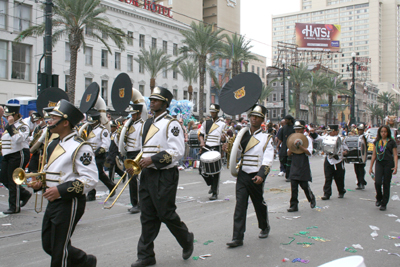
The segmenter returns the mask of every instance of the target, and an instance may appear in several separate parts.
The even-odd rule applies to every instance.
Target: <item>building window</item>
[[[31,7],[27,5],[25,5],[21,3],[15,2],[14,5],[14,31],[18,31],[19,32],[24,30],[30,27],[31,15]]]
[[[278,110],[274,109],[272,111],[272,118],[276,118],[277,116],[277,112],[276,111]]]
[[[198,104],[197,99],[197,94],[198,94],[197,92],[193,92],[193,104],[194,102],[193,111],[196,112],[197,112],[197,108]]]
[[[168,44],[168,42],[167,41],[163,41],[163,51],[166,55],[167,54]]]
[[[229,68],[230,64],[229,59],[226,59],[226,68]]]
[[[188,91],[184,90],[183,93],[183,99],[186,100],[188,99]]]
[[[262,68],[262,78],[265,78],[265,70],[266,69]]]
[[[152,48],[157,48],[157,39],[156,38],[152,38]]]
[[[134,40],[133,36],[133,32],[129,31],[128,30],[127,37],[127,43],[128,45],[133,46],[133,38]]]
[[[89,47],[85,47],[85,64],[88,65],[92,65],[93,59],[93,48]]]
[[[7,78],[7,50],[8,52],[7,46],[7,42],[1,41],[0,41],[0,78]]]
[[[70,77],[69,75],[65,75],[65,92],[68,92],[69,85]]]
[[[121,54],[117,52],[115,52],[115,69],[120,70],[121,68]]]
[[[255,73],[255,67],[256,66],[252,65],[252,72]]]
[[[272,99],[273,97],[272,101],[277,101],[277,95],[278,94],[274,93]]]
[[[178,79],[178,74],[176,70],[174,68],[173,73],[173,79]]]
[[[140,34],[139,37],[139,46],[140,48],[144,48],[145,46],[145,35]]]
[[[102,50],[101,53],[101,66],[104,67],[108,67],[108,51],[106,50]]]
[[[260,76],[260,67],[257,67],[257,75]]]
[[[163,78],[167,78],[167,68],[163,68]]]
[[[89,36],[93,36],[93,28],[86,26],[85,29],[85,34]]]
[[[91,84],[93,79],[91,78],[85,78],[85,89]]]
[[[139,64],[139,73],[144,73],[144,65],[142,61],[140,61]]]
[[[215,94],[211,94],[211,104],[215,104]]]
[[[177,89],[173,89],[173,99],[178,100],[178,90]]]
[[[128,72],[132,72],[133,70],[133,55],[128,55],[127,58],[127,70]]]
[[[65,43],[65,61],[69,62],[70,60],[71,55],[70,50],[70,45],[69,43]]]
[[[101,83],[101,95],[104,100],[107,106],[108,104],[108,81],[106,80],[102,80]]]
[[[174,43],[173,46],[173,55],[176,56],[178,55],[178,45]]]
[[[0,29],[6,29],[6,14],[8,13],[7,10],[7,2],[9,1],[4,0],[0,0]]]
[[[222,77],[223,79],[222,74],[219,74],[218,77],[218,82],[221,87],[222,84]]]
[[[143,96],[144,94],[144,85],[139,85],[139,91]]]
[[[30,46],[16,43],[12,43],[12,74],[11,78],[16,79],[26,80],[29,81],[30,79],[31,48]]]

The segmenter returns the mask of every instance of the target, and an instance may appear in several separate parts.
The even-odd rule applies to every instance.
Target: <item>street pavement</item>
[[[181,258],[182,250],[166,226],[162,225],[160,232],[155,242],[157,266],[272,266],[290,266],[292,262],[282,262],[283,258],[293,259],[298,258],[309,260],[307,267],[317,266],[339,258],[356,255],[363,255],[366,267],[385,266],[400,266],[400,254],[387,254],[400,252],[400,239],[388,239],[387,236],[395,236],[400,238],[400,201],[391,199],[386,211],[380,211],[375,205],[375,191],[372,179],[366,174],[367,185],[365,190],[355,190],[356,180],[352,164],[346,164],[346,193],[343,199],[337,198],[336,184],[332,185],[334,193],[329,201],[322,201],[324,179],[323,172],[323,157],[315,156],[311,160],[313,182],[310,186],[317,198],[317,208],[311,209],[302,190],[299,190],[299,212],[288,213],[290,194],[290,183],[285,182],[284,177],[278,177],[279,162],[275,161],[266,182],[264,197],[268,205],[269,217],[271,228],[270,236],[266,239],[259,239],[258,223],[250,199],[247,215],[247,230],[245,234],[244,246],[232,249],[227,248],[226,243],[231,241],[233,226],[233,216],[235,205],[235,180],[225,168],[222,172],[219,197],[218,201],[209,201],[208,188],[197,170],[181,170],[177,196],[177,212],[193,233],[196,241],[193,256],[212,254],[203,260],[191,258],[185,261]],[[129,193],[127,189],[111,210],[103,209],[103,202],[106,196],[106,187],[100,182],[97,188],[99,198],[94,202],[87,203],[85,212],[72,237],[72,245],[96,256],[98,261],[97,266],[113,267],[128,266],[136,260],[137,243],[141,233],[140,214],[129,214]],[[37,214],[34,210],[34,195],[19,214],[3,217],[0,212],[0,266],[49,266],[50,258],[41,248],[41,223],[44,212]],[[7,210],[8,191],[3,187],[0,187],[0,210]],[[400,195],[400,179],[395,175],[392,181],[391,198]],[[358,244],[363,247],[348,251],[344,249]],[[323,237],[324,242],[309,237]],[[313,243],[310,245],[296,244],[304,242]],[[366,170],[370,169],[368,161]],[[380,228],[374,232],[373,227]]]

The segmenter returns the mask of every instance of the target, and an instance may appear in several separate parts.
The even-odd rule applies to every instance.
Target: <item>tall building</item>
[[[295,43],[295,23],[339,24],[341,26],[340,53],[334,53],[326,57],[330,58],[328,67],[341,74],[345,79],[351,77],[351,72],[346,71],[348,66],[352,61],[352,52],[355,52],[358,59],[369,62],[359,62],[365,66],[356,72],[356,79],[364,81],[370,81],[376,84],[386,83],[391,87],[394,94],[400,95],[399,89],[400,87],[400,2],[397,0],[329,0],[325,1],[317,0],[303,0],[301,6],[302,10],[298,12],[283,15],[273,16],[272,21],[272,34],[273,46],[272,57],[274,61],[278,60],[278,41],[289,43]]]

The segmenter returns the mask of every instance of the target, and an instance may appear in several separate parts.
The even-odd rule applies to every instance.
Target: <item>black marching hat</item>
[[[39,112],[36,112],[32,113],[32,118],[34,122],[38,121],[39,119],[43,118]]]
[[[131,104],[126,111],[130,114],[134,114],[142,112],[143,106],[144,105],[138,104]]]
[[[357,127],[357,129],[364,130],[365,130],[365,125],[363,124],[359,124]]]
[[[53,115],[62,117],[64,119],[69,121],[72,126],[73,127],[79,123],[84,117],[83,113],[71,103],[64,99],[61,99],[54,108],[49,114],[49,115]]]
[[[153,93],[150,95],[149,99],[156,99],[164,101],[167,103],[167,107],[169,107],[173,97],[173,95],[167,88],[161,87],[156,87],[153,89]]]
[[[303,120],[299,120],[295,122],[293,128],[296,129],[304,129],[305,127],[305,121]]]
[[[266,112],[267,114],[267,109],[263,105],[255,104],[252,108],[249,114],[249,116],[253,116],[252,115],[260,117],[265,118]]]
[[[100,112],[96,111],[98,110],[92,109],[90,110],[85,114],[87,115],[86,119],[88,123],[93,124],[99,121],[100,121]]]
[[[50,107],[54,108],[61,99],[69,100],[68,96],[65,91],[59,88],[53,87],[52,87],[41,91],[37,99],[36,105],[37,111],[43,118],[44,116],[43,111],[45,107]],[[47,110],[47,112],[52,112],[52,108],[51,110]]]
[[[210,107],[210,112],[219,112],[220,110],[220,105],[216,104],[211,104]]]
[[[339,126],[335,124],[333,125],[328,125],[328,129],[326,130],[333,131],[338,131],[339,127]]]
[[[20,109],[20,105],[18,104],[6,104],[4,108],[4,115],[7,116],[14,116],[14,115],[19,113]]]
[[[226,113],[230,115],[238,115],[251,109],[257,102],[260,97],[262,89],[262,83],[261,79],[257,74],[249,72],[245,72],[235,76],[222,88],[221,93],[219,97],[219,103],[222,110]]]

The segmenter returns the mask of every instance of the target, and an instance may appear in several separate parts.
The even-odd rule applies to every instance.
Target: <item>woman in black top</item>
[[[382,125],[378,130],[377,137],[374,143],[373,155],[372,155],[370,167],[369,174],[373,173],[373,166],[376,159],[375,172],[375,178],[376,200],[376,206],[380,206],[380,210],[384,211],[389,200],[390,194],[390,186],[392,175],[397,173],[398,156],[397,155],[397,147],[396,143],[391,136],[391,129],[386,125]],[[383,195],[382,192],[382,184],[383,186]]]

